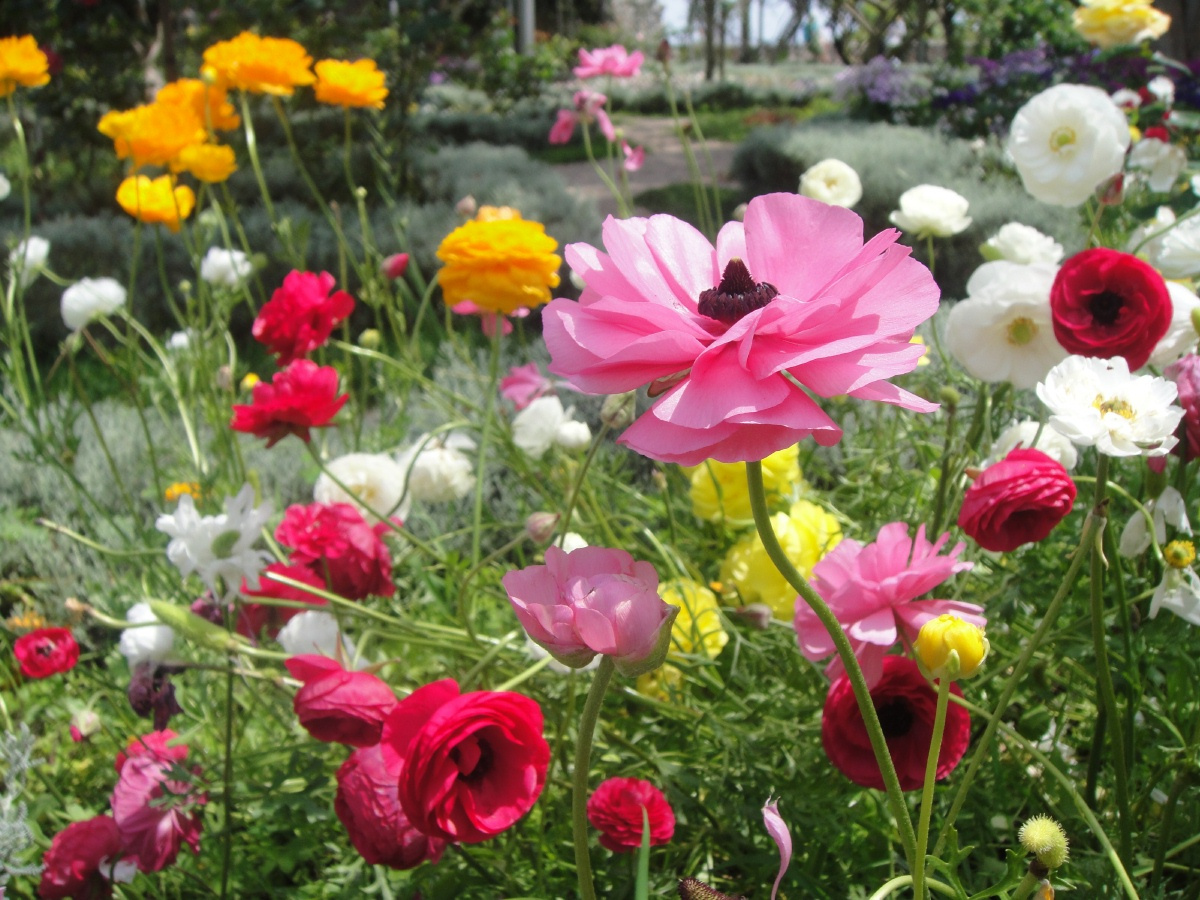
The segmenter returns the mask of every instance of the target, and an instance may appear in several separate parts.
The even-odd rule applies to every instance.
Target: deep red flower
[[[1200,455],[1200,357],[1194,354],[1189,354],[1165,368],[1164,375],[1175,382],[1178,392],[1178,400],[1185,413],[1180,424],[1180,440],[1174,449],[1186,461],[1193,459]]]
[[[26,677],[38,679],[69,671],[78,661],[79,647],[69,629],[60,627],[39,628],[17,639],[12,647],[21,671]]]
[[[1170,325],[1172,317],[1172,303],[1163,277],[1150,265],[1130,254],[1101,247],[1085,250],[1068,259],[1061,267],[1052,286],[1050,298],[1054,334],[1059,343],[1071,354],[1107,359],[1124,356],[1132,372],[1144,365]]]
[[[586,808],[588,821],[601,832],[600,844],[613,852],[637,851],[641,846],[643,827],[642,811],[645,809],[650,832],[650,845],[668,844],[674,834],[675,822],[674,813],[662,792],[650,782],[635,778],[612,777],[602,782],[589,797]]]
[[[325,578],[306,565],[275,562],[268,565],[260,578],[260,585],[257,590],[251,589],[244,579],[239,593],[243,596],[271,598],[309,604],[315,608],[326,605],[326,599],[266,577],[273,572],[322,590],[327,588]],[[300,607],[280,606],[238,601],[236,629],[240,634],[256,640],[265,632],[268,637],[275,638],[282,627],[296,615],[305,610]]]
[[[410,869],[425,861],[438,862],[445,847],[444,841],[425,835],[412,826],[399,803],[397,785],[402,766],[399,757],[384,744],[356,749],[337,771],[337,792],[334,803],[335,812],[345,828],[354,847],[368,863],[383,865],[396,869]]]
[[[327,426],[347,400],[349,395],[337,396],[338,374],[333,367],[320,367],[308,360],[296,360],[274,376],[271,383],[260,382],[254,386],[252,405],[235,404],[230,428],[267,439],[267,448],[288,435],[293,433],[306,442],[310,439],[309,428]]]
[[[1077,488],[1065,468],[1057,461],[1037,449],[1017,448],[982,472],[965,492],[957,524],[984,549],[997,552],[1011,551],[1024,544],[1039,542],[1071,511]]]
[[[120,832],[114,819],[108,815],[99,815],[90,819],[72,823],[56,834],[43,858],[43,871],[37,894],[44,900],[91,900],[111,896],[110,884],[103,874],[124,855]]]
[[[120,778],[109,801],[126,851],[134,858],[142,872],[156,872],[174,862],[183,844],[187,844],[193,853],[198,853],[202,819],[199,806],[207,802],[207,797],[199,791],[182,770],[178,746],[164,756],[143,744],[144,752],[128,757],[120,769]]]
[[[891,655],[883,658],[883,676],[870,691],[902,789],[914,791],[923,787],[926,762],[931,743],[936,704],[936,691],[926,680],[913,660],[905,656]],[[824,748],[832,763],[850,780],[864,787],[884,789],[883,779],[848,677],[844,674],[831,684],[822,715],[822,739]],[[968,711],[950,702],[936,773],[936,781],[945,778],[956,766],[966,751],[969,740],[970,723]],[[951,693],[962,696],[958,684],[951,684]]]
[[[392,565],[390,553],[381,536],[391,528],[383,521],[372,525],[365,520],[357,506],[347,503],[313,503],[306,506],[297,504],[288,507],[275,533],[276,539],[291,550],[289,559],[292,564],[305,566],[326,580],[329,590],[346,598],[358,600],[373,595],[388,597],[396,591],[391,577]]]
[[[425,834],[451,842],[473,843],[485,841],[510,827],[533,807],[544,786],[551,751],[543,736],[543,714],[537,702],[518,693],[483,691],[460,694],[456,681],[447,678],[419,688],[397,705],[385,724],[382,740],[403,762],[397,790],[400,803],[410,822]]]
[[[371,746],[378,743],[384,723],[397,704],[396,696],[383,681],[369,673],[345,669],[335,660],[315,654],[292,656],[284,664],[292,675],[304,684],[294,697],[293,706],[301,724],[315,739],[326,742],[337,742],[357,747]]]
[[[345,290],[329,293],[336,282],[328,272],[316,273],[292,271],[284,278],[283,283],[261,309],[252,326],[252,335],[276,354],[278,365],[284,366],[324,345],[335,327],[353,312],[355,301]]]

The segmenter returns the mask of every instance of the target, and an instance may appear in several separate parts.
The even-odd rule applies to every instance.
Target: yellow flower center
[[[1121,398],[1107,399],[1098,394],[1092,405],[1099,410],[1102,415],[1109,413],[1115,413],[1131,421],[1135,416],[1135,412],[1131,405]]]
[[[1027,344],[1036,336],[1038,329],[1032,320],[1026,317],[1018,317],[1008,324],[1007,339],[1009,343],[1015,346],[1021,346]]]
[[[1067,126],[1056,128],[1051,134],[1050,139],[1051,148],[1054,152],[1059,153],[1073,147],[1076,141],[1076,135],[1074,129]]]
[[[1165,561],[1174,569],[1183,569],[1188,567],[1195,561],[1196,555],[1194,544],[1190,541],[1184,540],[1174,540],[1167,544],[1163,551]]]
[[[182,496],[186,494],[198,500],[200,494],[200,485],[196,482],[174,482],[165,489],[164,494],[165,500],[169,502],[173,502],[177,500]]]

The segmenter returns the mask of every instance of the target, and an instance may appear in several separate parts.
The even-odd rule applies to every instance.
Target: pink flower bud
[[[407,268],[409,261],[409,254],[405,253],[398,253],[387,257],[383,262],[381,266],[381,273],[389,279],[394,280],[403,276]]]

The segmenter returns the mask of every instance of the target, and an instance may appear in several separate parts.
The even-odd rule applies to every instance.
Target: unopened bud
[[[989,644],[981,628],[951,614],[944,614],[926,622],[921,628],[914,645],[915,652],[920,662],[932,677],[952,680],[969,677],[979,670],[989,651]]]
[[[464,219],[470,219],[474,217],[478,208],[477,200],[471,195],[467,195],[456,203],[455,208],[456,212]]]
[[[231,391],[233,387],[233,379],[231,367],[226,364],[219,367],[216,372],[215,377],[215,383],[218,389],[222,391]]]
[[[610,395],[604,400],[600,413],[600,420],[608,427],[619,431],[629,426],[635,418],[636,410],[636,392],[626,392],[626,393]]]
[[[525,522],[525,531],[532,540],[539,544],[547,544],[553,536],[558,523],[561,517],[559,514],[542,511],[529,515]]]
[[[773,613],[770,607],[763,603],[751,603],[736,610],[737,614],[747,622],[751,627],[764,631],[769,628],[773,619]]]
[[[732,210],[731,218],[736,221],[744,221],[745,215],[748,207],[748,203],[741,203]]]
[[[1112,206],[1122,204],[1124,197],[1124,173],[1117,173],[1098,189],[1098,199],[1101,205]]]
[[[257,374],[250,372],[243,377],[240,383],[240,389],[247,392],[252,390],[261,380]]]
[[[399,253],[388,256],[381,265],[381,271],[383,275],[389,279],[394,280],[403,276],[407,268],[409,261],[409,254],[405,253]]]
[[[938,393],[939,402],[946,407],[949,412],[954,412],[961,402],[962,398],[961,394],[955,388],[948,386],[943,386]]]
[[[1193,330],[1200,336],[1200,306],[1192,310],[1190,314],[1190,320]]]
[[[191,641],[218,651],[231,652],[239,650],[239,641],[224,629],[183,608],[167,602],[149,599],[148,604],[157,619]]]
[[[79,742],[94,734],[100,730],[101,722],[99,715],[95,711],[88,709],[78,711],[72,715],[70,723],[70,731],[73,741]]]
[[[376,350],[381,346],[382,340],[382,336],[379,330],[375,329],[366,329],[359,335],[358,340],[359,346],[369,350]]]
[[[1056,869],[1065,863],[1069,856],[1068,841],[1064,830],[1058,822],[1046,816],[1039,815],[1030,819],[1023,824],[1018,833],[1018,840],[1027,852],[1034,854],[1038,862],[1048,870]]]
[[[354,189],[354,194],[357,200],[364,200],[367,196],[368,193],[366,187],[359,186]]]
[[[655,58],[661,63],[666,64],[670,62],[672,54],[671,47],[668,41],[664,38],[660,42],[656,51]]]

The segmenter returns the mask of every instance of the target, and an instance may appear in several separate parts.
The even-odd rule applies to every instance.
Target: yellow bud
[[[359,346],[369,350],[376,350],[381,346],[382,340],[382,336],[379,330],[370,327],[359,334],[358,341]]]
[[[1168,565],[1176,569],[1184,569],[1190,566],[1196,559],[1196,553],[1194,545],[1191,541],[1183,540],[1172,540],[1163,549],[1163,556]]]
[[[244,376],[241,381],[240,386],[242,391],[249,391],[253,389],[253,387],[259,383],[261,379],[255,373],[251,372]]]
[[[989,651],[989,644],[982,629],[952,614],[944,614],[928,621],[921,629],[914,646],[918,659],[932,677],[954,680],[971,676],[980,668]]]
[[[1039,863],[1049,869],[1059,868],[1069,857],[1068,841],[1064,830],[1058,822],[1046,816],[1039,815],[1027,820],[1019,830],[1018,839],[1025,850],[1035,855]]]

